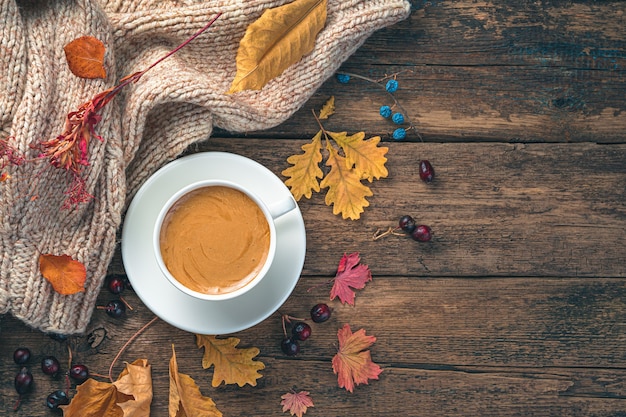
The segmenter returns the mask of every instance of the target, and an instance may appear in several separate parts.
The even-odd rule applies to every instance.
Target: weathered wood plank
[[[304,274],[334,274],[338,253],[358,251],[371,263],[375,274],[396,274],[412,276],[587,276],[626,277],[626,145],[572,144],[525,144],[467,143],[451,144],[389,143],[388,161],[389,177],[371,184],[374,195],[359,221],[343,220],[325,205],[321,194],[300,202],[306,226],[309,245]],[[288,166],[286,160],[289,155],[299,152],[304,141],[284,140],[220,139],[213,138],[193,149],[234,152],[254,158],[278,174]],[[407,238],[392,236],[376,241],[371,239],[375,230],[395,227],[400,216],[408,214],[433,227],[434,237],[430,244],[419,244]],[[420,158],[429,159],[435,167],[436,180],[428,186],[419,179],[417,165]],[[122,272],[118,256],[113,267]]]
[[[584,416],[591,415],[614,415],[626,405],[626,347],[623,324],[626,320],[626,279],[538,279],[534,278],[428,279],[376,276],[365,289],[358,292],[355,306],[342,306],[336,301],[330,303],[335,310],[329,322],[313,325],[313,334],[295,358],[285,358],[278,346],[283,332],[278,314],[251,329],[236,334],[242,347],[257,346],[262,351],[258,358],[267,365],[257,387],[210,387],[211,371],[200,368],[202,351],[197,349],[194,336],[158,321],[131,345],[114,368],[114,376],[120,371],[124,362],[147,357],[153,366],[155,398],[153,404],[153,416],[166,416],[168,386],[167,369],[172,342],[176,347],[180,370],[194,377],[204,394],[212,397],[225,415],[231,416],[278,415],[279,396],[294,387],[311,391],[320,415],[344,415],[366,410],[367,415],[388,416],[401,414],[408,404],[414,404],[408,415],[554,415]],[[53,354],[66,366],[68,355],[66,345],[35,331],[30,331],[15,319],[4,317],[0,323],[2,338],[0,349],[0,410],[8,414],[15,398],[12,379],[18,367],[10,359],[15,346],[30,346],[34,356],[31,364],[36,380],[36,390],[25,399],[18,416],[44,416],[48,413],[42,402],[48,392],[65,387],[63,378],[49,378],[38,371],[38,362],[44,355]],[[106,336],[97,344],[87,336],[70,338],[75,361],[87,364],[93,372],[107,374],[110,362],[127,339],[153,316],[131,291],[124,295],[134,308],[124,320],[115,320],[97,310],[89,332]],[[336,350],[336,330],[347,322],[354,330],[364,328],[378,339],[371,349],[373,359],[385,369],[380,379],[367,386],[358,386],[353,395],[337,387],[330,362]],[[282,313],[305,316],[309,305],[328,298],[328,287],[307,291],[311,287],[323,284],[327,278],[305,277],[283,307]],[[98,301],[103,304],[112,296],[104,290]]]
[[[626,129],[626,109],[623,104],[626,88],[626,3],[618,1],[596,3],[563,1],[534,3],[510,1],[414,2],[414,10],[409,19],[375,34],[343,65],[342,70],[378,79],[397,72],[401,87],[396,95],[426,141],[490,140],[497,141],[568,142],[572,141],[623,142]],[[337,95],[337,113],[327,123],[329,129],[356,131],[361,130],[388,139],[395,127],[378,116],[378,106],[392,102],[378,86],[356,80],[344,86],[333,79],[325,83],[315,96],[292,118],[274,129],[251,134],[257,137],[291,137],[295,134],[310,137],[319,129],[311,116],[311,109],[318,109],[330,95]],[[415,133],[409,133],[407,140],[417,140]]]

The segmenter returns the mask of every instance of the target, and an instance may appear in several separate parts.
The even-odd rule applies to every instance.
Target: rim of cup
[[[173,285],[180,291],[198,299],[209,301],[220,301],[232,299],[240,296],[248,292],[260,282],[270,269],[274,259],[276,247],[276,231],[274,220],[266,203],[252,191],[234,182],[228,180],[214,179],[208,179],[195,182],[184,187],[179,190],[171,196],[160,210],[153,233],[153,241],[154,251],[157,263],[162,272],[168,280]],[[262,211],[268,224],[270,233],[269,234],[270,241],[266,260],[258,274],[252,280],[242,287],[232,291],[219,294],[209,294],[200,292],[189,288],[178,281],[168,269],[164,262],[161,253],[160,234],[165,217],[174,204],[191,191],[212,186],[223,186],[235,189],[247,195]]]

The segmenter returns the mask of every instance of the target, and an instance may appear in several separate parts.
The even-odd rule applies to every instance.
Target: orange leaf
[[[45,279],[49,281],[56,292],[63,295],[69,295],[84,291],[84,286],[86,279],[86,270],[83,264],[67,255],[62,255],[42,254],[39,258],[39,262],[40,270]]]
[[[378,379],[378,375],[382,372],[381,368],[371,360],[370,351],[366,349],[372,345],[377,339],[373,336],[366,336],[364,329],[360,329],[356,333],[352,333],[349,325],[345,324],[338,332],[339,348],[338,353],[332,358],[332,365],[334,373],[338,375],[338,383],[339,387],[344,388],[349,392],[353,392],[354,386],[361,384],[367,384],[369,379]]]
[[[282,399],[281,404],[283,407],[282,412],[290,411],[291,415],[295,415],[298,417],[302,417],[302,415],[306,413],[308,407],[313,407],[314,405],[312,400],[307,391],[301,391],[297,393],[287,393],[281,396]]]
[[[79,77],[91,79],[98,78],[106,78],[106,71],[103,64],[104,63],[105,47],[101,41],[91,36],[82,36],[65,45],[64,49],[68,65],[73,74]]]
[[[226,384],[237,384],[241,387],[248,384],[256,387],[256,380],[262,376],[258,371],[264,369],[265,365],[259,361],[255,361],[252,359],[260,353],[259,349],[255,347],[249,348],[235,348],[240,340],[234,337],[230,337],[225,339],[218,339],[214,336],[200,335],[196,335],[197,339],[197,347],[205,347],[202,363],[203,368],[206,369],[214,364],[214,373],[211,386],[216,387],[220,385],[222,381]]]
[[[172,355],[169,366],[170,382],[169,405],[169,417],[193,417],[197,416],[210,417],[221,417],[222,413],[217,409],[216,405],[211,398],[202,396],[198,386],[190,376],[185,374],[179,373],[174,348],[172,344]]]
[[[109,417],[124,417],[124,412],[119,405],[133,400],[133,396],[122,393],[112,383],[100,382],[90,378],[78,386],[76,393],[68,406],[61,406],[64,417],[104,416]]]

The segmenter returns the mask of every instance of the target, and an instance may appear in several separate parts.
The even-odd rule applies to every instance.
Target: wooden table
[[[411,131],[404,142],[391,141],[393,127],[378,115],[378,108],[390,99],[380,87],[356,78],[344,85],[331,78],[292,119],[271,130],[236,136],[222,131],[188,151],[232,151],[255,159],[279,175],[288,165],[286,161],[319,130],[311,112],[334,94],[338,112],[324,124],[328,130],[381,135],[388,146],[389,177],[371,184],[374,195],[360,221],[351,221],[335,216],[319,194],[300,202],[307,232],[306,260],[299,285],[280,311],[302,316],[317,302],[328,302],[334,309],[331,321],[317,326],[297,357],[286,357],[279,348],[282,332],[279,314],[235,335],[243,347],[258,346],[265,367],[256,387],[211,386],[212,369],[204,370],[194,336],[158,320],[128,347],[114,368],[117,375],[124,362],[146,357],[152,365],[154,389],[152,416],[167,416],[168,364],[174,342],[180,370],[194,378],[203,394],[212,398],[225,416],[281,416],[280,396],[293,388],[309,391],[315,404],[305,416],[529,416],[619,416],[626,411],[626,2],[522,2],[505,0],[498,2],[452,1],[415,1],[411,18],[373,35],[341,69],[375,79],[395,72],[401,87],[395,95],[419,129],[423,142]],[[25,344],[37,359],[49,353],[66,362],[68,342],[74,347],[74,359],[103,375],[123,343],[154,316],[131,291],[123,295],[134,308],[123,320],[112,319],[97,309],[88,334],[60,343],[6,315],[0,322],[0,414],[31,417],[51,415],[44,405],[46,395],[64,384],[36,373],[36,389],[25,398],[19,412],[11,412],[14,402],[12,350]],[[372,359],[384,368],[379,380],[358,386],[352,394],[338,387],[330,364],[337,347],[337,329],[346,323],[378,338],[371,349]],[[328,301],[328,287],[306,291],[333,278],[341,255],[358,251],[373,273],[373,281],[357,294],[355,307]],[[374,231],[392,226],[406,213],[433,227],[434,240],[425,245],[397,236],[372,241]],[[430,186],[418,180],[418,160],[430,159],[438,175]],[[110,267],[111,274],[124,273],[119,253]],[[113,296],[103,289],[98,303],[104,305]]]

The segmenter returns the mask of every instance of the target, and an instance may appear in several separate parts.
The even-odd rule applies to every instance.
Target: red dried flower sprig
[[[67,116],[62,133],[55,138],[32,146],[32,148],[39,150],[38,159],[47,159],[52,166],[68,171],[73,177],[71,185],[65,193],[67,197],[63,205],[66,209],[91,200],[93,196],[86,191],[86,184],[82,174],[82,168],[89,165],[89,144],[93,136],[99,140],[104,141],[102,137],[96,133],[95,128],[102,118],[99,112],[128,84],[137,82],[145,73],[181,49],[205,31],[223,14],[219,13],[201,29],[174,49],[142,71],[137,72],[121,79],[119,84],[96,95],[89,101],[80,105],[76,111],[70,112]],[[0,141],[0,170],[9,164],[14,165],[21,165],[25,160],[24,156],[18,154],[8,145],[8,141]],[[1,173],[0,182],[11,177],[7,173]]]

